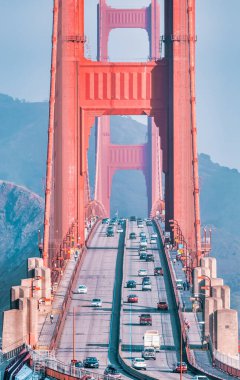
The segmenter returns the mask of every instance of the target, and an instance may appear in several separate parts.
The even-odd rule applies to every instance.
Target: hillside
[[[213,253],[218,259],[218,272],[232,288],[232,306],[240,308],[239,284],[240,264],[240,236],[239,232],[240,220],[240,173],[236,170],[223,167],[211,161],[210,157],[204,154],[199,155],[199,170],[201,190],[201,217],[203,226],[211,226],[213,231]],[[28,103],[19,101],[5,95],[0,95],[0,178],[26,187],[43,197],[43,180],[45,174],[48,109],[48,103]],[[43,200],[18,186],[14,192],[13,185],[7,184],[1,193],[0,200],[1,204],[6,206],[6,212],[1,214],[0,233],[2,237],[0,245],[0,259],[5,261],[0,262],[3,271],[8,270],[9,254],[14,258],[11,262],[12,267],[16,268],[20,272],[26,265],[25,258],[28,254],[36,249],[37,231],[42,222]],[[113,179],[111,208],[112,212],[118,211],[122,215],[136,214],[145,216],[147,212],[146,190],[145,181],[142,173],[137,171],[118,171]],[[113,143],[132,143],[143,143],[146,139],[146,126],[128,117],[115,116],[111,121],[111,138]],[[91,140],[89,151],[91,186],[93,191],[94,181],[95,154],[94,149],[94,129],[92,129]],[[14,201],[17,205],[18,190],[25,201],[20,203],[22,209],[21,216],[17,206],[13,210],[9,205]],[[2,286],[0,286],[0,309],[7,301],[8,293],[4,291],[4,302],[2,298]],[[27,230],[27,220],[34,220],[31,224],[31,231],[26,236],[26,241],[22,239]],[[29,201],[32,205],[34,212],[29,209]],[[14,283],[17,283],[16,277],[14,273]],[[8,277],[9,283],[13,277]]]
[[[19,284],[20,279],[26,277],[27,261],[27,257],[39,256],[37,242],[38,230],[42,229],[42,225],[44,205],[43,199],[37,195],[24,188],[5,181],[0,181],[0,311],[9,307],[9,302],[10,286]],[[0,315],[0,326],[1,324],[1,313]]]

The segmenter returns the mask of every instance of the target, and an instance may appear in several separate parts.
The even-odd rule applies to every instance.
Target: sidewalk
[[[48,350],[60,315],[63,309],[63,305],[65,296],[67,292],[70,280],[75,267],[77,262],[74,258],[74,254],[73,254],[68,262],[62,278],[59,285],[56,293],[55,293],[51,308],[47,315],[39,315],[38,330],[39,331],[38,348],[40,350]],[[50,318],[51,313],[53,316],[53,323],[51,323]]]
[[[196,365],[200,370],[204,371],[210,375],[215,376],[219,379],[228,380],[233,379],[233,377],[221,371],[213,366],[211,356],[209,350],[202,350],[202,337],[203,339],[202,331],[200,325],[201,318],[197,318],[199,313],[192,312],[192,303],[190,299],[192,296],[192,290],[191,289],[187,290],[178,290],[180,302],[180,306],[183,312],[183,316],[188,322],[190,326],[188,330],[186,325],[187,335],[190,349],[194,356]],[[175,279],[181,279],[185,282],[187,281],[185,272],[182,270],[183,266],[181,261],[177,261],[174,264],[174,259],[176,259],[176,251],[168,251],[169,256],[171,260],[171,263],[175,277]]]

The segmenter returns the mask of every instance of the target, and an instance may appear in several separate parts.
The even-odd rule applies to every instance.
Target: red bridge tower
[[[195,0],[165,0],[165,57],[159,60],[142,63],[126,63],[94,62],[84,57],[84,0],[55,0],[50,107],[45,219],[43,256],[45,263],[56,263],[58,253],[71,232],[74,239],[84,243],[85,215],[91,205],[87,183],[87,153],[90,131],[96,117],[115,115],[146,115],[153,118],[160,135],[163,154],[163,170],[165,174],[165,188],[166,220],[175,219],[179,225],[196,262],[200,260],[201,252],[198,171],[196,134],[195,85]],[[136,155],[131,158],[132,162],[140,160]],[[113,162],[117,155],[116,151],[112,156]],[[119,19],[124,17],[124,11]],[[140,24],[143,16],[139,17]],[[49,247],[54,249],[50,252]]]
[[[95,193],[94,199],[98,201],[102,206],[105,216],[110,216],[110,203],[112,180],[114,173],[118,170],[142,170],[144,174],[146,182],[148,203],[148,215],[161,209],[162,202],[162,158],[159,133],[152,118],[148,118],[148,139],[146,144],[138,145],[112,145],[110,139],[110,117],[105,116],[98,119],[96,125],[96,149],[97,147],[96,162]],[[156,60],[160,58],[160,8],[157,0],[153,0],[148,7],[139,9],[115,9],[107,5],[105,0],[100,0],[98,7],[98,60],[104,62],[108,61],[108,40],[110,31],[115,28],[140,28],[144,29],[148,32],[149,42],[149,60]]]

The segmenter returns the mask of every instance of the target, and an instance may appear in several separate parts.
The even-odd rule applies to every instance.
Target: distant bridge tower
[[[142,63],[94,62],[85,58],[84,51],[85,36],[84,31],[84,0],[55,0],[54,13],[53,59],[51,74],[51,85],[47,176],[43,255],[45,263],[56,264],[59,250],[71,236],[83,244],[85,240],[85,222],[86,210],[90,211],[91,207],[101,210],[101,205],[96,202],[91,205],[88,198],[87,173],[87,153],[90,131],[96,117],[112,115],[146,115],[153,118],[160,135],[163,154],[163,170],[165,174],[165,187],[166,221],[173,219],[177,221],[192,253],[195,262],[199,262],[201,251],[198,170],[196,134],[195,83],[195,0],[165,0],[165,58]],[[131,158],[127,152],[126,157],[134,162],[138,160],[137,153]],[[49,247],[55,247],[50,255]],[[113,158],[118,156],[114,153]]]
[[[149,216],[154,209],[154,213],[161,208],[163,196],[162,195],[162,156],[160,142],[159,132],[152,118],[148,118],[148,139],[146,144],[138,145],[112,145],[110,139],[110,117],[106,116],[98,119],[96,125],[96,161],[95,194],[94,199],[101,204],[106,216],[110,216],[110,204],[112,181],[114,173],[118,170],[139,170],[143,171],[146,181],[148,204],[148,210]],[[107,5],[105,0],[100,0],[98,7],[98,60],[104,62],[108,61],[108,42],[110,31],[116,28],[141,28],[147,31],[149,39],[149,60],[155,60],[160,59],[160,7],[157,0],[152,0],[150,6],[139,9],[115,9]],[[120,86],[126,85],[121,81]]]

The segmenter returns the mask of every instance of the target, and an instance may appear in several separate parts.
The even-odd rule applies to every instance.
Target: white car
[[[157,239],[157,233],[152,233],[151,236],[151,238],[153,238]]]
[[[146,269],[141,269],[139,270],[138,271],[138,276],[147,276],[147,274],[148,274]]]
[[[139,223],[138,226],[138,228],[144,228],[144,225],[141,223]]]
[[[77,292],[80,294],[87,294],[87,290],[88,290],[86,285],[79,285],[78,288]]]
[[[96,307],[102,307],[102,300],[98,298],[94,298],[93,300],[92,298],[91,306]]]
[[[141,370],[141,369],[146,370],[146,362],[144,358],[134,358],[132,362],[132,367],[136,369]]]
[[[123,229],[120,225],[117,229],[117,233],[122,233],[123,231]]]
[[[202,375],[197,375],[193,377],[192,378],[192,379],[197,380],[208,380],[210,379],[206,376]]]
[[[157,239],[152,237],[151,236],[150,243],[151,244],[157,244]]]

